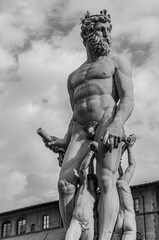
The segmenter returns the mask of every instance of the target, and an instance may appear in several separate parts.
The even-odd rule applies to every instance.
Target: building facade
[[[0,213],[0,239],[5,239],[26,240],[64,240],[64,231],[59,211],[58,201],[54,201],[23,208],[2,213]],[[137,240],[159,240],[159,181],[149,183],[133,186],[131,188],[134,201],[134,207],[136,215],[137,229]]]
[[[9,239],[11,238],[19,240],[62,240],[64,237],[64,231],[59,211],[58,202],[59,201],[53,201],[55,202],[50,202],[36,205],[15,210],[7,212],[1,213],[0,216],[0,239]]]
[[[159,181],[154,181],[156,182],[147,183],[139,185],[133,186],[131,188],[134,201],[134,207],[136,215],[137,229],[137,239],[152,240],[159,240]]]

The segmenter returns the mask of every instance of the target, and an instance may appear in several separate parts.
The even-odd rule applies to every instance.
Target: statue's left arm
[[[118,105],[116,114],[113,122],[116,124],[120,124],[122,127],[131,114],[134,106],[134,97],[133,88],[132,73],[131,66],[128,60],[124,57],[118,57],[117,60],[117,64],[115,74],[115,83],[119,97],[119,103]]]
[[[135,158],[131,147],[129,147],[127,148],[128,154],[128,166],[126,170],[125,171],[125,172],[121,178],[121,179],[125,180],[129,185],[129,183],[134,173],[136,165],[135,160]]]
[[[124,124],[131,114],[134,106],[134,99],[133,88],[132,75],[131,66],[129,62],[126,58],[122,56],[116,58],[116,67],[114,75],[115,86],[116,86],[118,97],[119,95],[119,101],[114,119],[113,120],[106,130],[104,136],[104,144],[106,144],[108,140],[109,142],[109,149],[111,152],[114,147],[117,148],[122,136],[122,129],[124,125]]]

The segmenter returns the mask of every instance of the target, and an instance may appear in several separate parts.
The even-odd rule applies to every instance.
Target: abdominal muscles
[[[95,121],[99,122],[107,110],[108,109],[113,109],[116,105],[115,96],[115,94],[116,96],[114,83],[112,78],[101,79],[97,78],[99,79],[86,79],[82,81],[75,86],[74,87],[74,93],[73,97],[74,101],[74,119],[80,123],[80,124],[84,124],[89,122],[91,121]]]
[[[74,113],[74,117],[79,123],[83,124],[87,123],[91,121],[95,121],[99,122],[102,118],[106,111],[114,108],[116,104],[115,103],[113,99],[110,95],[100,95],[102,96],[96,95],[91,95],[93,96],[86,97],[83,99],[78,101],[76,105],[75,106]]]

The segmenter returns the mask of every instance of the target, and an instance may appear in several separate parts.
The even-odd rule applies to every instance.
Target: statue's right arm
[[[67,83],[67,87],[70,99],[70,102],[71,106],[73,112],[74,110],[74,102],[73,98],[74,92],[71,84],[71,80],[73,73],[71,73],[68,78]],[[63,139],[63,140],[68,147],[69,144],[71,139],[72,131],[73,121],[73,117],[72,117],[69,124],[68,129]]]
[[[87,169],[89,166],[91,159],[89,156],[89,152],[88,154],[85,158],[81,164],[79,171],[79,175],[80,183],[83,183],[84,180],[87,180]]]
[[[133,155],[132,147],[127,146],[129,147],[127,148],[128,156],[128,165],[127,169],[126,169],[124,174],[123,175],[121,179],[125,180],[128,184],[132,178],[133,175],[135,170],[136,165],[135,160],[134,153]]]
[[[74,111],[74,102],[73,98],[74,92],[71,84],[71,80],[73,73],[69,75],[67,83],[67,87],[70,99],[70,102],[73,113]],[[71,139],[72,131],[73,122],[73,118],[72,116],[70,123],[66,134],[65,135],[63,139],[65,140],[66,143],[67,141],[67,145],[68,145]]]

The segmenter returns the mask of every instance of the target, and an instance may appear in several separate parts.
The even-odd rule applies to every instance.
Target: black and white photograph
[[[159,240],[159,62],[159,0],[153,0],[79,0],[0,0],[0,156],[0,239],[37,240]]]

